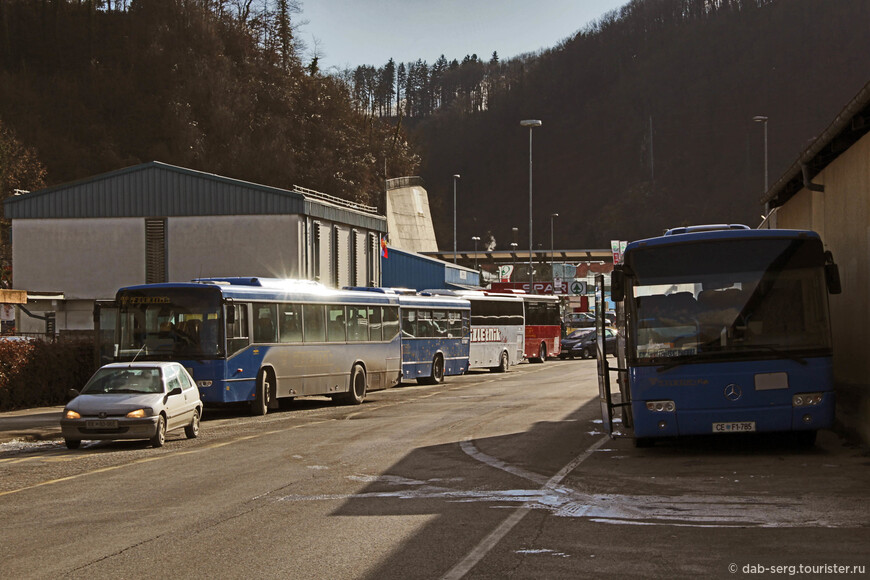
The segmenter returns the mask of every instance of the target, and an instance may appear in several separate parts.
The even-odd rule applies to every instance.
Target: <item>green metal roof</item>
[[[62,219],[85,218],[203,216],[229,215],[303,215],[382,232],[386,232],[386,218],[376,214],[375,209],[295,186],[290,190],[257,184],[153,161],[81,180],[11,197],[3,202],[6,219]]]

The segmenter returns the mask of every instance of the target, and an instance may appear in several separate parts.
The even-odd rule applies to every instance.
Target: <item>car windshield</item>
[[[102,368],[95,373],[81,391],[81,394],[151,393],[163,393],[163,386],[161,381],[159,368]]]
[[[572,339],[578,339],[590,334],[593,331],[589,329],[583,330],[576,330],[569,334],[567,338]]]

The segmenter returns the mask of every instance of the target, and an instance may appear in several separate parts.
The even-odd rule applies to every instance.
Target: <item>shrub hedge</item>
[[[0,340],[0,412],[33,407],[59,405],[66,403],[68,399],[67,393],[70,388],[80,389],[95,370],[93,342],[85,340],[80,340],[73,342],[14,341]]]

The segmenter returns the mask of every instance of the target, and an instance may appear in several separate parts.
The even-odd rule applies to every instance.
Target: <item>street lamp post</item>
[[[453,174],[453,183],[454,187],[453,196],[453,252],[454,264],[458,263],[457,262],[457,222],[456,218],[457,212],[457,197],[456,193],[457,189],[457,180],[461,178],[459,174]]]
[[[766,195],[769,187],[768,176],[768,116],[755,116],[752,121],[763,123],[764,133],[764,194]],[[765,203],[765,215],[769,214],[769,203]]]
[[[553,280],[554,287],[553,292],[556,293],[555,286],[555,272],[554,263],[555,259],[554,252],[554,218],[559,217],[559,213],[552,213],[550,217],[551,219],[551,272]]]
[[[477,236],[473,236],[471,239],[474,241],[475,263],[475,269],[477,272],[478,268],[478,255],[477,257],[478,242],[481,238]]]
[[[529,275],[530,283],[529,292],[534,293],[533,249],[532,212],[533,208],[532,183],[532,133],[534,128],[542,126],[542,120],[523,120],[520,122],[521,126],[529,128],[529,271]]]

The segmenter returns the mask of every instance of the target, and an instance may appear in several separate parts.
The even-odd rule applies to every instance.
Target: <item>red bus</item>
[[[524,355],[530,362],[543,363],[547,357],[556,357],[560,355],[561,330],[560,299],[556,296],[523,294],[525,326],[525,340]]]

